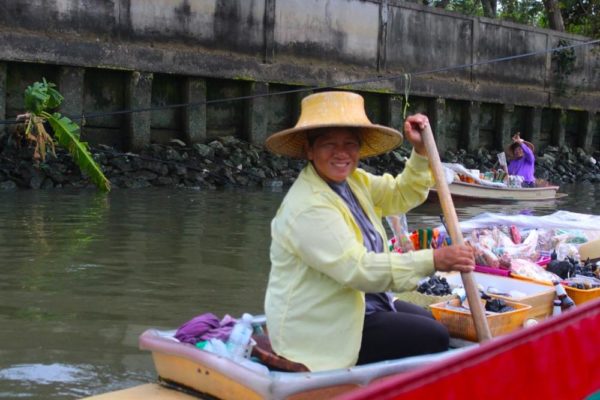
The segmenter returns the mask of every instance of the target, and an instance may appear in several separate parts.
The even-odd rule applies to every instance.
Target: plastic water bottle
[[[252,322],[253,316],[245,312],[240,319],[238,319],[234,327],[226,344],[232,359],[241,358],[249,358],[250,341],[253,330],[251,322]]]

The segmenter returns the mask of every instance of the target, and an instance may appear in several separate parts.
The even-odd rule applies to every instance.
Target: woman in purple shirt
[[[522,176],[524,180],[522,186],[525,187],[534,187],[535,185],[534,169],[535,161],[535,157],[532,149],[533,145],[531,143],[527,142],[520,138],[520,133],[516,133],[512,138],[513,142],[509,148],[509,157],[512,152],[512,159],[509,163],[508,168],[509,175],[518,175]]]

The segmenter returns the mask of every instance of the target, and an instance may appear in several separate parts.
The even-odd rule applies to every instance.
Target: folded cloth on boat
[[[186,322],[178,328],[175,334],[175,337],[182,342],[193,344],[214,338],[219,339],[224,341],[227,340],[231,332],[236,321],[235,319],[227,314],[221,320],[215,315],[211,313],[205,313],[195,317],[189,321]]]

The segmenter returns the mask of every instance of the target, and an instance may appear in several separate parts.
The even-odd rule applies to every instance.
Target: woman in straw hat
[[[520,133],[518,132],[512,137],[513,143],[508,147],[507,154],[511,160],[508,166],[508,171],[510,175],[518,175],[523,177],[522,187],[534,187],[535,185],[534,169],[535,161],[535,157],[533,151],[534,147],[532,143],[526,141],[520,138]]]
[[[382,217],[405,212],[423,202],[433,181],[420,132],[429,121],[423,114],[406,118],[403,131],[414,149],[403,173],[395,177],[388,174],[376,176],[356,167],[360,159],[384,153],[398,146],[402,140],[401,133],[391,128],[371,123],[366,116],[363,99],[360,95],[348,92],[323,92],[303,98],[300,118],[295,127],[274,134],[267,139],[266,147],[274,153],[309,161],[287,193],[271,225],[272,239],[270,255],[272,265],[265,300],[267,324],[273,350],[280,356],[303,365],[313,371],[340,368],[377,361],[447,350],[449,338],[446,328],[433,319],[429,313],[411,304],[395,301],[385,292],[390,290],[401,291],[414,289],[419,281],[435,271],[472,271],[474,266],[473,252],[468,246],[457,245],[402,254],[389,252]]]

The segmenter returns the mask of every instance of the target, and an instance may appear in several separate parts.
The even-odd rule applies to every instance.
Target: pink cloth
[[[193,344],[214,338],[219,339],[223,341],[227,340],[235,324],[236,320],[229,315],[225,315],[221,321],[213,313],[206,313],[197,316],[180,326],[175,333],[175,337],[182,342]]]

